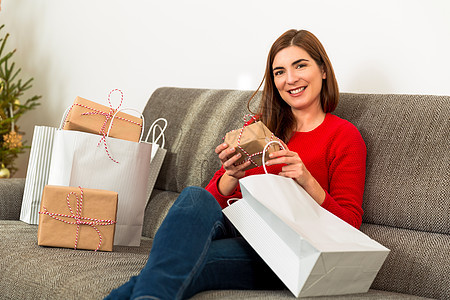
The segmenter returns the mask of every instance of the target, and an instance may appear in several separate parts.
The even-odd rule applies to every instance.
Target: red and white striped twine
[[[77,228],[75,238],[75,242],[74,249],[77,249],[78,242],[79,236],[79,230],[81,225],[86,225],[90,226],[95,229],[99,237],[99,242],[97,248],[94,250],[96,251],[100,249],[102,242],[102,237],[100,232],[96,226],[103,226],[112,225],[117,222],[113,220],[107,220],[84,217],[81,216],[82,212],[83,198],[83,189],[79,186],[81,196],[79,198],[76,192],[71,192],[67,194],[66,201],[71,215],[55,213],[48,212],[47,208],[43,206],[44,211],[40,211],[39,214],[45,214],[56,220],[61,221],[67,224],[77,225]],[[76,215],[73,211],[69,199],[71,195],[74,195],[76,199]],[[72,222],[59,218],[60,217],[71,218],[76,220]]]
[[[257,119],[254,115],[249,114],[245,114],[243,118],[245,123],[241,129],[239,129],[240,131],[237,140],[237,147],[248,157],[238,164],[242,164],[248,161],[249,161],[254,165],[257,167],[259,166],[253,159],[255,156],[262,155],[263,151],[258,152],[251,154],[246,151],[240,144],[241,144],[241,138],[245,128],[249,125],[247,119],[250,116],[256,123]],[[275,135],[272,133],[271,137],[269,141],[269,142],[273,140],[274,140]],[[236,131],[234,130],[233,130],[229,132]],[[268,151],[268,149],[265,150]]]
[[[114,119],[118,119],[137,125],[142,128],[142,124],[122,117],[116,116],[114,118],[114,114],[118,111],[121,106],[123,102],[124,96],[123,92],[119,89],[114,89],[110,91],[108,97],[108,101],[110,108],[108,113],[102,111],[82,104],[76,103],[73,104],[68,113],[67,116],[69,115],[72,108],[75,104],[76,105],[93,111],[91,112],[87,112],[80,114],[84,116],[87,115],[101,115],[106,117],[100,129],[99,133],[102,137],[96,146],[99,146],[101,142],[103,142],[105,150],[108,156],[114,163],[120,163],[112,157],[108,150],[106,139],[107,132],[106,131],[106,127],[109,120],[111,120],[111,124],[110,126],[112,129]],[[116,91],[120,92],[121,96],[121,100],[118,106],[114,109],[111,102],[111,94]]]

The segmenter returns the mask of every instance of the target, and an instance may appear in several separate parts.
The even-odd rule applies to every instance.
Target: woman
[[[339,97],[337,84],[331,63],[322,45],[314,35],[307,31],[289,30],[275,41],[268,55],[261,103],[257,115],[275,135],[285,142],[285,149],[271,154],[267,166],[270,173],[292,178],[307,191],[318,204],[358,229],[362,219],[362,197],[364,188],[366,148],[359,132],[351,123],[330,114],[336,107]],[[223,166],[214,176],[206,188],[190,187],[183,190],[157,232],[147,264],[138,276],[133,277],[125,284],[112,292],[106,299],[186,299],[201,291],[213,289],[278,289],[284,286],[227,220],[220,210],[225,207],[228,199],[241,197],[238,180],[245,176],[264,173],[262,167],[243,171],[251,162],[235,165],[239,155],[226,144],[220,144],[215,150]]]

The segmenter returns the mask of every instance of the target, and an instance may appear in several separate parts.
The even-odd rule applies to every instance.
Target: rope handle
[[[265,145],[262,156],[262,162],[263,168],[265,172],[265,174],[268,174],[265,163],[265,156],[267,148],[271,145],[270,144],[276,143],[280,145],[280,146],[283,150],[285,149],[281,142],[280,142],[277,140],[274,140],[270,141]]]
[[[64,123],[65,123],[69,113],[72,107],[72,105],[71,105],[67,107],[64,112],[58,129],[62,130]]]
[[[158,118],[151,124],[146,137],[145,142],[154,144],[158,143],[160,139],[162,139],[161,146],[161,148],[164,148],[165,144],[165,137],[164,133],[168,125],[168,121],[164,118]],[[158,136],[155,138],[157,128],[159,128],[160,132]],[[164,124],[162,127],[158,124],[161,120]],[[152,133],[152,138],[151,142],[149,142],[150,133]]]
[[[231,198],[227,200],[227,206],[230,206],[232,203],[229,202],[233,201],[235,202],[241,199],[239,198]]]
[[[117,110],[116,111],[111,119],[108,130],[106,136],[107,137],[109,137],[109,134],[111,129],[113,125],[113,122],[117,114],[126,110],[135,112],[141,117],[142,121],[141,133],[140,135],[139,142],[142,142],[143,134],[143,129],[145,124],[145,120],[143,114],[137,110],[132,108],[121,108]]]

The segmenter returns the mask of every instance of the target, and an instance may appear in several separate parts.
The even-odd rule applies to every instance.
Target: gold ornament
[[[10,171],[5,167],[3,163],[1,165],[0,174],[0,178],[10,178]]]
[[[14,106],[15,108],[19,106],[20,106],[20,102],[19,99],[16,98],[14,101]]]
[[[23,147],[22,146],[22,135],[21,135],[14,131],[11,131],[10,133],[3,135],[4,145],[5,146],[10,149]]]

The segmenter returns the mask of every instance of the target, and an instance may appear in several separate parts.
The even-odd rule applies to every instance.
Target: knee
[[[181,208],[202,209],[202,210],[210,206],[214,207],[218,204],[215,198],[206,190],[200,187],[192,186],[184,188],[174,204],[173,205]]]

